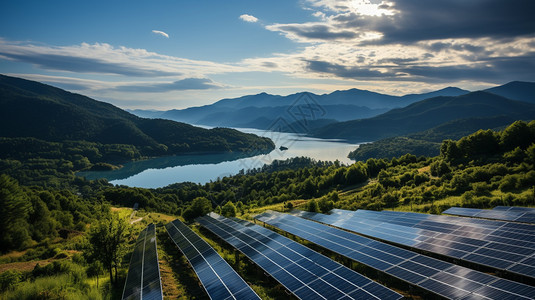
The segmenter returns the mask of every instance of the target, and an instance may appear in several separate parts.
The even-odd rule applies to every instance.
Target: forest
[[[93,299],[112,298],[120,292],[129,258],[129,252],[141,227],[125,225],[125,215],[118,212],[117,207],[131,208],[137,202],[142,214],[165,214],[189,221],[210,211],[215,211],[227,216],[239,216],[247,218],[267,207],[285,210],[297,208],[325,212],[333,208],[381,210],[385,209],[408,210],[430,213],[439,213],[452,206],[488,208],[497,205],[535,205],[535,122],[517,121],[501,131],[481,130],[457,140],[446,140],[441,143],[439,155],[434,157],[416,156],[408,153],[391,159],[370,158],[347,166],[337,162],[321,162],[306,158],[294,158],[219,179],[206,184],[178,183],[155,189],[136,188],[110,185],[106,180],[91,181],[75,176],[75,171],[100,164],[104,166],[118,156],[136,158],[142,157],[134,147],[83,142],[52,143],[31,138],[27,139],[4,138],[0,140],[1,157],[0,194],[0,243],[1,247],[0,266],[16,263],[47,260],[54,261],[44,266],[37,265],[29,270],[10,269],[0,273],[0,292],[8,298],[25,297],[39,292],[32,282],[44,287],[50,284],[51,296],[71,298],[81,294]],[[97,255],[101,249],[93,241],[100,234],[113,234],[121,238],[116,250],[105,250],[116,255],[111,258]],[[95,292],[90,283],[99,278],[109,277],[109,288]],[[108,232],[102,228],[113,228],[114,232]],[[62,279],[53,283],[53,276]]]

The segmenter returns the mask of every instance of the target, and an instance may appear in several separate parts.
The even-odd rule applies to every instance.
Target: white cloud
[[[247,14],[243,14],[239,16],[240,19],[246,22],[249,22],[254,23],[258,21],[258,18],[255,17],[251,15]]]
[[[142,49],[127,48],[123,46],[117,47],[104,43],[86,44],[63,46],[53,46],[5,40],[0,38],[0,58],[32,64],[40,69],[96,74],[129,76],[130,77],[175,77],[202,78],[209,74],[217,74],[249,71],[245,68],[232,64],[224,64],[207,61],[193,60],[172,56],[164,55]]]
[[[162,31],[156,30],[152,30],[153,33],[159,35],[163,36],[164,37],[169,38],[169,35],[166,33]]]

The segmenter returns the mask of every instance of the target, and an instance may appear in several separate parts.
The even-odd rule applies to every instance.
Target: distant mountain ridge
[[[310,103],[321,108],[322,112],[315,120],[321,119],[323,123],[327,122],[331,123],[373,117],[394,108],[402,107],[421,100],[435,96],[455,96],[468,93],[468,91],[451,87],[442,90],[421,94],[413,94],[402,96],[392,96],[364,90],[354,89],[333,92],[329,94],[318,95],[306,92],[298,93],[285,96],[272,95],[265,93],[254,95],[249,95],[231,99],[223,99],[213,104],[179,110],[172,110],[161,112],[160,114],[149,111],[132,111],[141,116],[151,116],[195,124],[232,127],[248,127],[266,129],[278,118],[283,118],[289,123],[296,121],[289,112],[290,108],[297,106],[305,110]],[[307,101],[302,101],[303,97],[308,97]]]
[[[513,100],[484,91],[479,91],[464,95],[453,97],[440,96],[417,102],[403,108],[395,109],[375,117],[332,124],[320,128],[313,132],[315,137],[345,139],[356,142],[374,141],[379,139],[410,134],[430,129],[451,121],[472,118],[480,118],[500,116],[506,116],[510,119],[531,119],[535,114],[535,104]]]
[[[28,80],[0,75],[0,137],[32,137],[47,141],[81,140],[106,144],[127,144],[141,147],[147,155],[156,155],[201,152],[221,152],[255,150],[270,150],[274,148],[273,142],[268,139],[230,129],[218,128],[209,130],[169,120],[140,118],[108,103],[95,100],[81,95],[68,92],[51,86]]]

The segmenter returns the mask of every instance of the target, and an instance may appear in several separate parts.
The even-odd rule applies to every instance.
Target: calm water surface
[[[258,168],[275,160],[283,160],[294,157],[304,156],[324,161],[333,161],[337,160],[345,164],[350,164],[354,162],[347,157],[348,153],[358,147],[358,145],[345,143],[340,141],[311,138],[289,133],[284,133],[253,129],[238,129],[241,131],[271,138],[277,147],[271,153],[249,157],[234,153],[203,155],[188,155],[164,157],[129,163],[125,164],[123,168],[113,171],[101,171],[81,172],[77,175],[84,176],[89,179],[106,178],[113,184],[135,187],[154,188],[161,187],[178,182],[186,182],[205,183],[226,176],[234,175],[243,169],[248,170],[254,168]],[[283,151],[279,150],[280,145],[289,148]]]

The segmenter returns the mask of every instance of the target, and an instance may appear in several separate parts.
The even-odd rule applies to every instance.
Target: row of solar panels
[[[452,207],[445,211],[444,210],[444,214],[456,215],[458,216],[473,217],[498,220],[518,222],[526,223],[535,224],[535,208],[527,208],[511,207],[501,206],[491,210],[487,209],[466,208],[456,207]]]
[[[304,216],[319,222],[336,226],[375,238],[421,250],[431,252],[504,271],[535,279],[535,227],[522,229],[506,228],[503,223],[490,226],[491,220],[483,224],[465,222],[471,219],[413,213],[385,211],[380,212],[363,210],[351,211],[333,210],[331,215],[315,214],[308,214]]]
[[[369,238],[346,231],[358,232],[379,239],[400,242],[406,238],[400,230],[395,234],[382,235],[379,231],[363,230],[347,225],[346,219],[361,219],[348,212],[344,215],[338,210],[332,216],[314,213],[299,213],[301,217],[273,212],[267,212],[255,217],[259,220],[308,241],[379,271],[390,275],[410,284],[449,299],[535,299],[535,287],[514,281],[501,278],[423,255]],[[431,246],[428,251],[434,252]]]
[[[450,299],[535,299],[535,287],[493,276],[423,255],[375,240],[376,239],[448,256],[534,278],[535,254],[534,225],[514,224],[485,220],[389,211],[378,212],[361,210],[355,211],[332,210],[330,215],[301,212],[297,216],[272,212],[259,215],[257,219],[371,268],[432,293]],[[229,219],[212,213],[196,220],[204,227],[238,250],[256,264],[298,298],[329,299],[400,299],[401,295],[310,249],[273,231],[243,220]],[[188,260],[211,299],[260,299],[257,295],[214,249],[182,222],[176,220],[166,225],[168,234]],[[157,258],[154,225],[150,224],[140,235],[133,254],[122,299],[162,299],[161,286]],[[357,235],[346,230],[361,234]]]
[[[122,299],[134,300],[135,299],[163,299],[160,276],[159,266],[157,252],[155,226],[154,224],[150,224],[141,232],[136,242],[131,258],[128,272],[123,292]]]

